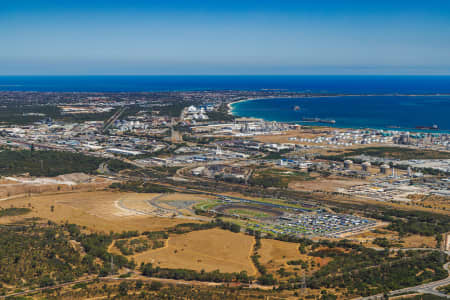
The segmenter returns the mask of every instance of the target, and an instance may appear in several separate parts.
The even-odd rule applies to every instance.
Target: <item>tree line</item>
[[[28,173],[32,176],[46,176],[51,177],[64,174],[81,172],[91,174],[95,173],[101,163],[107,163],[110,170],[117,171],[128,168],[133,168],[131,165],[114,159],[109,160],[77,153],[64,151],[54,151],[34,150],[32,146],[32,150],[21,150],[15,151],[6,149],[0,152],[0,175],[7,176]]]

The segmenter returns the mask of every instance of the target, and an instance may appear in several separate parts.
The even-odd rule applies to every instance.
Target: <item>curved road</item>
[[[432,294],[441,297],[450,299],[450,295],[445,294],[437,290],[437,288],[443,286],[450,285],[450,262],[448,262],[442,267],[447,270],[449,275],[447,278],[440,280],[412,287],[405,288],[397,290],[392,291],[388,293],[388,296],[394,296],[399,295],[405,293],[416,292],[426,294]],[[382,294],[372,295],[372,296],[356,298],[355,300],[369,300],[384,299]],[[445,253],[450,255],[450,251],[446,251]],[[438,249],[433,249],[434,251]],[[427,250],[433,250],[429,249]]]
[[[450,261],[443,266],[447,271],[448,271],[449,275],[447,278],[437,281],[432,282],[417,286],[394,291],[390,292],[389,296],[390,295],[395,295],[407,292],[417,292],[431,294],[442,297],[449,298],[450,300],[450,295],[445,294],[437,290],[438,287],[448,285],[450,284],[450,268],[449,270]]]

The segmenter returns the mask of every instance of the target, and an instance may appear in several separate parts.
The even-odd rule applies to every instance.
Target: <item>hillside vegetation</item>
[[[109,170],[118,171],[132,166],[117,160],[107,160],[78,153],[55,151],[42,151],[24,150],[18,151],[8,150],[4,150],[0,152],[0,175],[7,176],[28,173],[32,176],[46,176],[50,177],[64,174],[80,172],[87,173],[94,173],[102,162],[107,162]]]

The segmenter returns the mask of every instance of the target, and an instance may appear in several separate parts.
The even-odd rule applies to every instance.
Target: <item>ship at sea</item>
[[[313,124],[332,127],[351,128],[372,128],[402,131],[414,130],[434,132],[441,131],[450,132],[450,118],[448,117],[450,109],[450,96],[416,96],[412,97],[404,96],[378,96],[350,96],[298,98],[272,98],[241,102],[233,104],[233,115],[238,116],[261,118],[267,121],[288,122],[304,122],[303,125]],[[433,124],[437,124],[439,129],[434,128],[416,129],[416,126],[423,127],[432,127]],[[300,111],[295,111],[295,106],[300,106]],[[320,119],[326,121],[320,123]],[[335,123],[330,121],[334,119]]]
[[[431,126],[416,126],[415,129],[430,130],[439,130],[439,126],[435,124]]]
[[[294,106],[293,110],[296,111],[300,111],[300,106],[296,105],[297,106]]]
[[[325,123],[330,124],[334,124],[337,122],[334,120],[329,120],[317,118],[302,118],[302,121],[307,122]]]

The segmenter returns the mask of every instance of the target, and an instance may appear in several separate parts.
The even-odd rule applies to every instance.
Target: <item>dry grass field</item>
[[[130,215],[141,214],[137,212],[142,212],[150,214],[154,212],[156,209],[145,201],[151,199],[160,195],[161,194],[141,194],[129,193],[131,194],[126,194],[121,197],[115,201],[115,206],[119,208],[121,212],[116,212],[116,215]]]
[[[319,266],[324,266],[332,259],[328,258],[324,258],[308,256],[300,253],[299,248],[299,244],[280,241],[276,240],[268,239],[261,239],[261,248],[258,252],[260,256],[260,261],[267,269],[271,273],[272,273],[281,268],[283,268],[287,271],[295,271],[294,268],[300,268],[300,266],[290,265],[286,264],[289,261],[302,259],[301,260],[311,263],[313,261],[315,266],[314,268],[310,268],[308,272],[313,272],[319,268]]]
[[[365,184],[367,181],[360,180],[340,177],[330,177],[328,178],[318,178],[314,180],[306,181],[294,181],[289,184],[289,188],[299,191],[314,191],[318,190],[330,192],[336,192],[343,188],[348,188],[355,185]]]
[[[348,129],[344,129],[329,127],[324,127],[320,127],[310,128],[301,128],[298,130],[291,130],[283,132],[279,134],[265,135],[261,135],[252,137],[253,140],[265,143],[288,143],[292,144],[313,145],[326,145],[328,146],[326,141],[318,144],[304,141],[300,142],[299,139],[304,138],[309,139],[313,139],[319,137],[332,137],[334,136],[333,132],[336,131],[344,132]],[[314,152],[330,155],[329,150],[336,150],[336,153],[342,153],[342,151],[347,151],[351,149],[366,147],[365,145],[354,145],[350,146],[334,146],[337,148],[332,148],[328,147],[322,151],[318,151],[314,148]],[[384,144],[377,144],[378,146],[382,146]]]
[[[354,203],[358,204],[365,203],[378,206],[378,205],[382,205],[390,208],[397,209],[410,210],[423,211],[442,214],[445,215],[450,215],[450,210],[445,210],[427,207],[419,206],[416,205],[414,206],[407,203],[394,202],[380,201],[372,199],[357,196],[353,195],[333,195],[328,193],[327,196],[330,201],[353,204]]]
[[[398,233],[383,229],[378,232],[369,231],[355,235],[351,236],[351,240],[356,242],[361,243],[366,247],[375,247],[380,248],[380,246],[373,244],[372,241],[376,238],[384,238],[388,239],[391,243],[395,244],[401,242],[402,248],[436,248],[436,241],[434,236],[430,236],[410,235],[399,238]]]
[[[404,242],[404,247],[409,248],[413,248],[417,247],[421,248],[424,247],[428,247],[435,248],[437,244],[434,236],[426,236],[413,235],[402,238]]]
[[[161,201],[169,201],[167,202],[176,201],[204,201],[204,200],[213,198],[213,197],[205,195],[189,194],[176,193],[172,193],[170,194],[166,194],[162,199],[161,197]]]
[[[266,143],[286,143],[299,144],[301,143],[297,140],[288,140],[293,137],[300,138],[314,138],[320,136],[329,136],[325,133],[328,131],[326,127],[323,129],[319,129],[314,131],[310,130],[292,130],[284,132],[280,134],[272,135],[262,135],[253,137],[254,140]],[[301,144],[307,144],[308,143],[302,142]]]
[[[25,217],[38,217],[45,220],[49,219],[55,222],[64,222],[75,223],[86,227],[91,230],[110,232],[111,231],[121,232],[127,230],[151,231],[164,229],[180,223],[193,222],[191,219],[187,221],[180,218],[162,218],[146,215],[138,214],[128,209],[124,209],[119,206],[118,202],[123,199],[129,203],[138,202],[138,200],[149,199],[156,194],[125,193],[106,191],[98,191],[96,192],[83,192],[65,193],[43,194],[38,196],[22,197],[8,200],[0,201],[0,208],[12,207],[28,207],[33,208],[31,212],[23,216],[11,217],[4,217],[0,219],[0,223],[7,223],[21,220]]]
[[[73,173],[71,174],[62,175],[55,177],[29,177],[25,176],[5,177],[0,178],[0,200],[5,198],[23,195],[47,193],[79,191],[92,191],[106,189],[113,181],[102,177],[89,175],[82,173]]]
[[[450,210],[450,197],[447,197],[435,195],[413,194],[415,195],[409,195],[408,198],[411,199],[411,204],[415,206],[427,207],[431,207],[435,209],[443,210],[448,211]]]
[[[213,271],[218,269],[222,272],[234,272],[247,271],[249,275],[255,275],[256,271],[253,266],[250,257],[252,249],[252,245],[254,241],[252,237],[239,233],[234,233],[219,229],[210,229],[208,230],[196,231],[180,235],[172,235],[164,248],[147,251],[133,256],[138,265],[142,262],[154,264],[161,267],[174,268],[183,268],[197,270]]]

